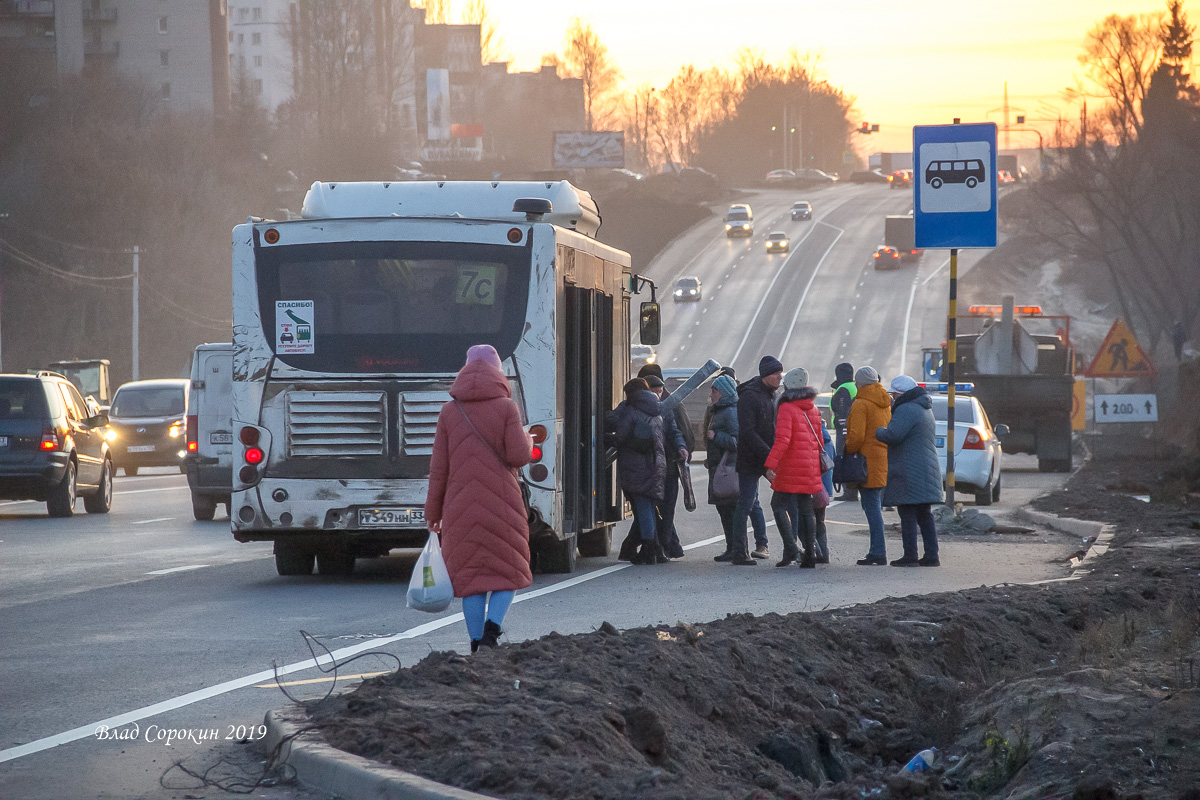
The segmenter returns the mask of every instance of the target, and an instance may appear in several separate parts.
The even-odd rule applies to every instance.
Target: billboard
[[[601,131],[585,132],[555,132],[553,167],[559,169],[596,167],[619,168],[624,167],[624,131]]]
[[[433,141],[442,141],[451,139],[450,102],[450,90],[449,69],[428,69],[426,77],[427,88],[427,139]]]

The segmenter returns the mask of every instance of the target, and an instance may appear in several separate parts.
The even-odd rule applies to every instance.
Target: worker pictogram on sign
[[[1117,319],[1102,343],[1086,374],[1094,378],[1117,378],[1154,377],[1156,373],[1149,358],[1141,347],[1133,333],[1122,319]]]

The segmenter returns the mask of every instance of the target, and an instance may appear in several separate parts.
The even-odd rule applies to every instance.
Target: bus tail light
[[[248,447],[256,446],[260,439],[260,433],[257,428],[250,426],[243,426],[239,433],[239,439],[242,444]]]
[[[534,425],[529,428],[529,433],[532,439],[535,444],[540,444],[546,440],[547,436],[547,430],[544,426],[540,425]]]
[[[186,449],[188,453],[197,452],[198,448],[197,430],[198,428],[198,415],[188,415],[186,418]]]
[[[975,428],[969,428],[963,443],[962,449],[967,450],[981,450],[985,449],[985,440],[983,435]]]
[[[262,463],[265,458],[265,454],[263,450],[257,447],[250,447],[245,451],[244,456],[246,462],[251,465],[257,465]]]
[[[240,468],[237,464],[239,454],[235,445],[233,456],[235,460],[234,485],[235,491],[249,488],[256,485],[263,479],[272,440],[271,433],[266,429],[251,424],[234,421],[233,428],[236,432],[237,444],[241,445]]]

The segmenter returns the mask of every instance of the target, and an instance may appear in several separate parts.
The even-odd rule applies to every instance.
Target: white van
[[[233,347],[231,343],[215,343],[196,346],[191,369],[187,424],[187,453],[185,461],[195,520],[209,521],[214,518],[217,504],[222,502],[228,515],[232,488],[232,379]]]

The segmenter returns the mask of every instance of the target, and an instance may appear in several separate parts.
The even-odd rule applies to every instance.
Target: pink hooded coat
[[[480,434],[476,435],[454,402],[445,404],[439,415],[431,459],[429,485],[425,509],[427,522],[441,522],[441,547],[455,594],[459,598],[491,591],[524,589],[532,583],[527,515],[519,485],[511,470],[500,464],[492,447],[510,467],[519,468],[531,461],[531,442],[524,429],[506,377],[487,360],[476,360],[463,366],[450,390]],[[491,448],[480,438],[485,436]]]

